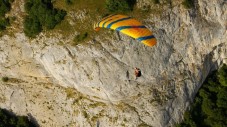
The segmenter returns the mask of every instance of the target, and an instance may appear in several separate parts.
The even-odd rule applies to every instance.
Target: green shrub
[[[136,0],[106,0],[105,6],[106,4],[106,8],[109,12],[116,13],[120,13],[132,11],[135,4],[136,4]]]
[[[184,0],[182,4],[183,4],[185,8],[189,9],[193,7],[194,7],[194,0]]]
[[[9,20],[9,18],[7,18],[6,19],[5,14],[10,11],[11,7],[10,1],[8,0],[0,0],[0,31],[2,31],[6,29],[6,27],[10,25]]]
[[[158,0],[153,0],[154,5],[155,4],[159,4],[161,2]]]
[[[10,79],[7,77],[2,77],[2,81],[5,82],[6,82]]]
[[[0,20],[0,31],[5,30],[7,26],[9,26],[10,25],[9,20],[9,18],[3,18],[1,19]]]
[[[27,16],[24,21],[24,31],[26,35],[30,37],[34,37],[42,31],[42,27],[40,22],[39,22],[38,18],[35,17],[33,18]]]
[[[9,0],[0,0],[0,17],[5,17],[5,15],[9,10],[10,12],[10,8],[11,6]]]
[[[51,0],[26,0],[25,7],[25,9],[28,14],[24,21],[24,31],[26,35],[30,37],[34,37],[42,31],[42,29],[46,28],[47,29],[52,29],[59,23],[63,20],[66,14],[66,11],[57,9],[53,7],[53,5],[51,2]]]
[[[81,34],[80,34],[76,36],[75,36],[73,45],[76,45],[80,43],[85,40],[88,36],[88,33],[86,32]]]

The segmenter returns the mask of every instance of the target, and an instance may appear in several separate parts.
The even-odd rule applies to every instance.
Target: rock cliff
[[[24,11],[23,5],[17,6],[19,2],[23,3],[22,0],[15,0],[14,6],[11,13],[18,16],[17,20],[8,31],[0,39],[0,77],[9,76],[9,82],[0,81],[0,107],[9,109],[18,114],[23,115],[31,114],[41,126],[64,126],[83,127],[96,126],[98,121],[101,127],[120,127],[125,126],[129,127],[146,126],[162,127],[171,126],[180,121],[184,112],[193,100],[193,98],[207,76],[213,70],[218,69],[220,65],[227,62],[227,0],[215,0],[207,2],[206,0],[196,0],[194,9],[185,9],[180,0],[173,1],[169,3],[165,1],[160,1],[162,5],[155,5],[149,0],[139,0],[136,6],[141,9],[144,9],[144,14],[149,15],[144,19],[140,19],[145,25],[153,31],[158,42],[156,46],[150,48],[125,35],[107,30],[94,36],[91,40],[84,43],[73,46],[69,44],[73,39],[73,36],[66,37],[59,33],[44,32],[34,39],[30,39],[25,36],[22,30],[22,18]],[[134,67],[140,68],[142,72],[142,76],[135,80]]]

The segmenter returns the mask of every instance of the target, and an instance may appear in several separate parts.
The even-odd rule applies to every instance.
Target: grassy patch
[[[91,108],[100,107],[98,106],[103,107],[108,106],[104,103],[100,102],[95,102],[97,103],[90,104],[89,107]]]
[[[82,112],[84,117],[88,119],[89,119],[89,116],[87,112],[85,111]]]
[[[136,0],[106,0],[105,5],[106,8],[109,12],[114,13],[124,13],[132,11],[135,4],[136,4]]]
[[[151,13],[159,15],[163,13],[163,9],[161,4],[152,6],[152,3],[148,5],[146,5],[144,9],[136,7],[136,0],[82,0],[57,0],[52,2],[55,8],[61,9],[66,11],[67,13],[63,21],[55,26],[55,29],[51,30],[51,32],[54,32],[62,34],[66,39],[68,37],[72,40],[68,43],[74,45],[76,45],[93,39],[98,35],[106,35],[110,30],[107,29],[101,30],[98,32],[94,31],[94,27],[93,29],[94,24],[98,22],[102,18],[109,14],[117,13],[129,15],[142,22],[144,18],[145,19],[149,17]],[[109,34],[108,36],[113,36],[115,34]],[[159,2],[156,0],[157,4]],[[77,34],[80,33],[79,35]]]
[[[88,33],[86,32],[75,36],[73,41],[75,42],[73,43],[71,44],[73,45],[77,45],[85,41],[85,40],[88,36]]]
[[[93,116],[91,119],[91,121],[95,123],[97,121],[99,117],[97,116]]]
[[[143,122],[144,123],[139,124],[138,127],[151,127],[149,125]]]
[[[72,39],[71,43],[69,44],[76,45],[85,42],[80,40],[86,39],[86,41],[88,41],[96,36],[98,33],[94,31],[93,25],[98,21],[102,18],[101,17],[106,11],[104,4],[105,4],[105,0],[71,0],[70,4],[69,4],[64,0],[58,0],[53,3],[54,7],[62,9],[67,11],[67,14],[65,18],[60,24],[56,25],[55,29],[50,32],[56,32],[61,34],[65,37],[71,37]],[[77,36],[74,36],[77,34],[75,33],[81,33]]]
[[[103,15],[103,12],[106,12],[104,4],[105,2],[105,0],[94,0],[96,1],[90,0],[82,0],[72,1],[72,3],[70,5],[66,4],[66,2],[62,0],[60,1],[58,1],[54,2],[54,6],[65,10],[69,13],[68,14],[66,17],[67,23],[66,23],[63,25],[59,24],[56,29],[61,30],[63,29],[64,30],[66,25],[68,26],[67,30],[72,31],[76,31],[81,33],[85,33],[86,32],[90,34],[90,33],[94,32],[93,28],[93,24]],[[83,15],[85,16],[84,19],[81,20],[79,15]],[[68,21],[73,21],[74,23],[73,25],[68,23],[70,22]]]
[[[65,91],[67,95],[67,98],[73,98],[76,94],[74,89],[72,88],[66,88]]]

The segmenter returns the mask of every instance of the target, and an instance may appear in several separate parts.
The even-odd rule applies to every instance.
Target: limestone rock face
[[[225,0],[215,0],[207,2],[206,0],[198,0],[195,4],[195,9],[186,10],[182,5],[180,1],[175,1],[164,6],[161,14],[157,14],[146,12],[148,18],[142,20],[148,28],[152,29],[158,42],[154,47],[147,47],[139,42],[119,33],[112,33],[107,30],[106,33],[99,34],[90,41],[74,46],[67,44],[74,38],[67,38],[60,34],[54,32],[50,37],[45,33],[40,34],[37,38],[33,39],[27,38],[22,31],[18,30],[12,35],[5,35],[0,38],[0,77],[6,76],[10,78],[8,82],[0,81],[0,107],[10,109],[18,114],[22,115],[31,114],[41,126],[72,126],[85,127],[94,126],[99,122],[101,127],[113,126],[114,127],[122,127],[153,126],[157,127],[172,126],[181,120],[184,112],[192,101],[197,91],[209,73],[213,70],[217,69],[222,64],[227,62],[227,4]],[[137,3],[138,8],[144,8],[148,9],[154,6],[149,0],[142,0]],[[136,79],[134,75],[134,67],[141,68],[142,76]],[[78,14],[78,18],[85,19],[84,15]],[[22,23],[18,20],[18,24]]]

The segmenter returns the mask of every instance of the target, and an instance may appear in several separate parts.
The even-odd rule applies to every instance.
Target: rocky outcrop
[[[129,127],[140,126],[153,126],[157,127],[166,126],[172,126],[181,120],[184,112],[192,101],[197,91],[209,73],[213,70],[218,69],[220,65],[227,62],[227,33],[226,29],[227,13],[227,4],[225,0],[215,0],[211,2],[200,0],[195,3],[195,8],[187,10],[182,6],[181,1],[176,1],[169,3],[162,1],[164,5],[154,5],[146,0],[142,0],[137,3],[138,8],[145,8],[145,14],[150,15],[145,19],[141,19],[153,32],[158,41],[157,45],[151,48],[144,45],[120,33],[113,33],[109,31],[98,35],[88,42],[74,46],[68,44],[73,38],[66,38],[57,32],[50,35],[43,33],[35,39],[29,39],[19,30],[15,33],[2,36],[0,40],[0,77],[6,76],[11,79],[7,82],[0,82],[0,107],[10,109],[19,114],[25,115],[29,113],[37,119],[38,123],[42,126],[95,126],[99,120],[100,126],[125,126]],[[134,67],[140,68],[142,72],[142,76],[136,80],[134,76]],[[83,13],[78,17],[72,16],[76,19],[81,17],[84,19]],[[157,9],[157,13],[153,13],[152,7]]]

